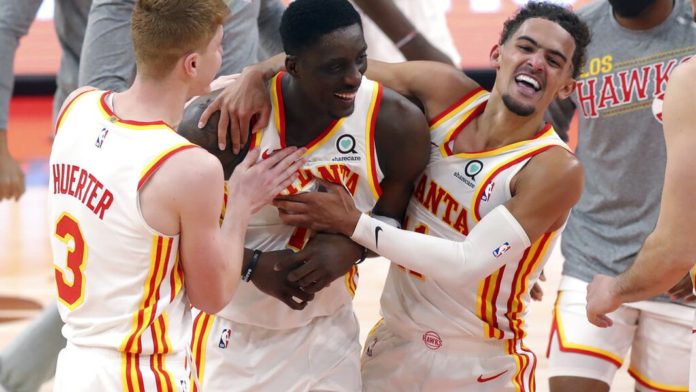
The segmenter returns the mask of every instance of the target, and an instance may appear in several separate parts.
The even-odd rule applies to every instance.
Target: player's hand
[[[587,286],[587,303],[586,307],[587,317],[590,322],[596,326],[603,328],[609,327],[613,325],[612,320],[606,315],[616,310],[621,306],[621,301],[613,294],[615,285],[616,278],[603,275],[596,275],[591,283]]]
[[[531,298],[535,301],[541,301],[543,298],[543,291],[539,282],[535,282],[530,292],[530,294]],[[546,278],[543,269],[539,277],[539,281],[544,282],[546,281]]]
[[[305,161],[302,155],[306,152],[305,148],[288,147],[277,151],[264,160],[257,162],[259,154],[258,150],[249,151],[246,157],[234,170],[228,184],[230,195],[228,202],[228,209],[248,208],[251,214],[256,212],[269,202],[284,189],[290,185],[297,176],[297,172]]]
[[[0,145],[0,201],[7,199],[19,199],[25,190],[25,182],[24,173],[22,172],[18,163],[9,153],[5,145]]]
[[[693,292],[693,284],[691,276],[688,272],[675,286],[671,288],[668,292],[672,300],[683,302],[693,302],[696,298]]]
[[[254,132],[267,127],[271,110],[271,102],[268,89],[262,74],[252,69],[244,72],[232,83],[228,83],[222,92],[216,97],[202,114],[198,123],[199,128],[203,128],[213,113],[220,110],[220,117],[218,123],[218,145],[221,150],[225,150],[228,125],[230,126],[233,153],[238,154],[242,145],[246,143],[250,134],[250,127]]]
[[[293,310],[302,310],[314,298],[314,294],[303,291],[288,280],[288,274],[294,269],[302,265],[303,261],[299,258],[290,250],[264,252],[260,257],[257,265],[252,275],[251,282],[261,291],[281,301]],[[276,269],[276,266],[282,261],[285,267],[281,269]]]
[[[304,263],[288,274],[288,281],[296,287],[307,293],[315,293],[326,287],[335,280],[342,277],[351,270],[355,263],[362,256],[363,248],[345,236],[338,234],[317,233],[295,257]],[[275,265],[275,269],[283,271],[293,267],[292,260],[284,260]]]
[[[212,92],[216,90],[225,88],[236,81],[240,78],[240,73],[236,73],[238,74],[224,75],[218,77],[212,81],[209,87]]]
[[[272,202],[279,210],[280,218],[285,224],[302,227],[306,227],[318,232],[339,233],[351,236],[360,217],[361,213],[356,207],[351,196],[342,185],[335,184],[316,178],[320,185],[327,192],[310,192],[287,196],[279,196]]]

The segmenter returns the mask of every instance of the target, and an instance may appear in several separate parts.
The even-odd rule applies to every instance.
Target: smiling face
[[[304,49],[295,56],[287,56],[286,65],[289,73],[297,79],[297,84],[302,91],[304,96],[311,102],[312,106],[334,118],[341,118],[352,114],[354,109],[355,97],[363,75],[367,68],[366,44],[363,35],[362,27],[358,24],[340,28],[324,35],[314,44]]]
[[[504,44],[495,46],[491,53],[491,63],[497,71],[494,89],[499,93],[507,109],[520,116],[527,116],[544,111],[555,97],[567,98],[574,89],[575,82],[572,78],[572,59],[575,48],[575,41],[567,31],[555,22],[539,18],[532,18],[525,21]]]

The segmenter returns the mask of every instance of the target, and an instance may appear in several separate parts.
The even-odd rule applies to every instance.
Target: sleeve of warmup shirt
[[[0,130],[6,130],[8,122],[9,104],[12,94],[14,83],[14,71],[13,71],[15,55],[19,42],[20,38],[26,35],[41,4],[41,0],[4,0],[0,2],[0,53],[3,53],[0,57]]]
[[[479,281],[509,262],[517,262],[530,245],[530,241],[525,231],[506,207],[501,205],[486,215],[473,229],[464,241],[453,241],[414,232],[397,229],[365,214],[361,216],[351,238],[356,242],[406,268],[422,274],[443,284],[458,285]]]

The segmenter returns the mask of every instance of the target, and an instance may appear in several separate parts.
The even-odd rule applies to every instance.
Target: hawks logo
[[[436,350],[440,348],[442,345],[442,340],[439,335],[435,332],[433,331],[429,331],[424,334],[423,333],[422,339],[424,343],[428,348],[432,350]]]

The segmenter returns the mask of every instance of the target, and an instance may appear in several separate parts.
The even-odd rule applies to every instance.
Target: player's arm
[[[605,314],[611,312],[622,303],[646,299],[665,292],[680,280],[694,265],[696,258],[696,210],[693,205],[696,194],[696,153],[696,112],[693,108],[693,99],[696,88],[696,62],[690,61],[675,69],[670,77],[663,104],[664,131],[667,150],[667,163],[659,216],[655,229],[647,238],[635,261],[630,268],[615,278],[604,276],[597,276],[588,289],[588,319],[597,325],[603,326],[612,325]]]
[[[414,184],[427,165],[430,153],[430,137],[427,123],[423,115],[417,107],[402,96],[387,88],[384,88],[382,102],[375,127],[375,147],[379,166],[385,176],[380,183],[381,193],[379,200],[373,209],[373,214],[391,218],[401,222],[412,193]]]
[[[290,270],[303,263],[309,255],[305,254],[296,254],[289,251],[271,251],[262,253],[250,277],[252,282],[259,290],[278,299],[293,309],[302,310],[313,297],[312,293],[302,291],[288,283],[286,278]],[[235,154],[228,143],[224,150],[219,150],[217,138],[217,120],[220,112],[215,112],[208,123],[200,130],[197,125],[202,112],[207,108],[218,92],[214,92],[210,95],[197,98],[186,108],[181,122],[178,127],[177,132],[193,143],[202,147],[217,158],[222,165],[225,178],[229,178],[235,169],[242,161],[248,153],[248,145],[241,149],[240,154]],[[243,255],[242,270],[246,271],[253,254],[253,249],[245,249]],[[287,268],[281,271],[275,270],[275,265],[282,261]],[[298,303],[294,298],[301,299]],[[311,248],[316,249],[316,243]]]
[[[330,192],[300,195],[292,202],[275,200],[274,205],[287,211],[285,219],[299,225],[305,225],[317,230],[338,230],[351,236],[353,240],[375,252],[405,267],[443,283],[459,285],[480,280],[507,263],[517,262],[527,248],[542,235],[560,227],[571,207],[580,198],[583,178],[582,168],[574,156],[556,147],[532,159],[519,175],[512,199],[488,213],[471,231],[464,241],[453,241],[395,228],[356,210],[343,190],[333,185],[328,186]]]
[[[436,61],[452,65],[451,59],[444,53],[432,45],[417,29],[411,22],[394,3],[393,0],[354,0],[354,2],[368,17],[374,21],[396,46],[401,52],[407,60],[425,60]]]
[[[271,198],[292,181],[294,173],[302,162],[300,158],[302,150],[286,149],[262,162],[255,164],[258,153],[250,153],[244,161],[238,165],[229,182],[229,198],[223,222],[219,223],[220,209],[223,199],[223,173],[220,165],[214,157],[200,149],[190,149],[177,153],[165,162],[147,186],[152,188],[148,200],[156,200],[163,204],[178,217],[180,228],[180,244],[181,258],[186,278],[185,283],[188,297],[194,306],[206,312],[215,313],[228,303],[239,282],[244,250],[244,235],[251,214],[269,202]]]
[[[387,63],[370,60],[366,75],[370,79],[377,81],[405,96],[415,98],[420,101],[425,109],[426,117],[429,122],[467,94],[480,86],[461,71],[450,65],[436,62],[422,61],[412,61],[401,63]]]

